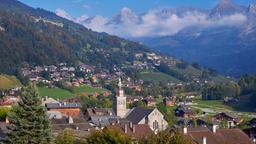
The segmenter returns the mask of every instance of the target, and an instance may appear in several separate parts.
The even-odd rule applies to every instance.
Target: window
[[[155,120],[153,123],[153,129],[155,130],[159,128],[159,123]]]

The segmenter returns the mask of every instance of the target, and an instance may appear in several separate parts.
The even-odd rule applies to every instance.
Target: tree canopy
[[[8,128],[9,131],[6,138],[5,143],[10,144],[47,144],[51,141],[52,137],[49,123],[48,118],[46,114],[45,108],[41,105],[41,100],[36,89],[34,85],[30,83],[28,86],[22,88],[21,93],[21,99],[17,104],[13,105],[13,106],[7,117],[8,117],[10,124]]]

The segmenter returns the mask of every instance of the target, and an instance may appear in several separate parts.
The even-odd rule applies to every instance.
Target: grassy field
[[[83,93],[90,94],[97,93],[101,94],[105,92],[106,90],[107,92],[107,90],[100,88],[96,88],[89,86],[84,85],[84,86],[77,87],[76,86],[72,92],[64,89],[56,88],[39,87],[38,88],[39,93],[41,97],[43,97],[47,96],[55,99],[63,99],[73,97],[79,95]]]
[[[180,82],[179,80],[166,74],[159,72],[142,72],[141,71],[140,76],[144,81],[152,81],[157,83],[161,81],[162,82],[166,83],[171,82]]]
[[[18,79],[15,78],[17,77],[6,75],[0,75],[0,90],[4,90],[13,88],[17,86],[20,86],[21,85]]]
[[[106,91],[108,90],[106,90],[101,88],[97,88],[85,85],[84,86],[76,87],[74,89],[74,93],[78,94],[81,93],[86,93],[90,94],[91,93],[97,93],[101,94],[105,92]]]
[[[192,108],[197,109],[201,109],[199,110],[205,111],[209,114],[214,114],[220,112],[229,112],[238,114],[246,116],[251,115],[256,115],[256,113],[249,109],[244,109],[245,106],[242,101],[239,105],[230,106],[223,104],[223,101],[221,100],[194,100],[192,107]]]
[[[179,73],[183,74],[184,75],[195,76],[200,77],[202,72],[202,71],[191,66],[189,66],[185,69],[181,69],[176,67],[172,67],[172,69],[173,69]],[[216,76],[211,76],[211,79],[216,82],[220,82],[225,83],[230,81],[232,79],[228,79],[224,76],[222,75],[218,75]]]
[[[38,87],[39,94],[42,98],[43,97],[47,96],[55,99],[62,99],[69,98],[74,96],[76,95],[70,92],[70,91],[58,88],[52,88],[42,87]]]

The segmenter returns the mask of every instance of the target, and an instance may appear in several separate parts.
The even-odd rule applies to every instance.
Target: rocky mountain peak
[[[221,0],[219,4],[215,7],[214,7],[210,13],[210,16],[213,17],[221,17],[227,15],[231,15],[237,13],[243,13],[245,12],[245,8],[234,3],[230,0]]]

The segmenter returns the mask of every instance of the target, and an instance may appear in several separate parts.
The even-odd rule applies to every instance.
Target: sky
[[[208,14],[201,11],[190,11],[188,12],[184,11],[182,16],[176,13],[170,15],[160,16],[163,13],[160,13],[162,8],[166,8],[187,7],[205,9],[211,9],[221,1],[219,0],[19,0],[22,2],[35,8],[39,7],[56,13],[57,15],[73,21],[93,30],[99,32],[104,32],[126,38],[145,37],[157,37],[174,35],[187,28],[192,28],[196,26],[202,28],[209,28],[219,26],[241,26],[247,22],[247,16],[242,13],[235,13],[231,15],[226,15],[216,19],[209,19]],[[255,0],[233,0],[236,4],[248,6],[249,4],[256,3]],[[114,17],[119,13],[119,17]]]
[[[164,7],[179,7],[184,6],[201,8],[208,9],[213,7],[217,4],[219,0],[19,0],[22,2],[30,6],[37,8],[39,7],[51,11],[55,12],[57,8],[58,9],[62,9],[74,17],[78,17],[82,15],[93,16],[100,15],[106,17],[110,17],[114,15],[120,11],[123,7],[127,7],[133,10],[135,13],[140,14],[152,9]],[[248,5],[251,3],[255,3],[255,0],[232,0],[235,2],[241,5]]]

